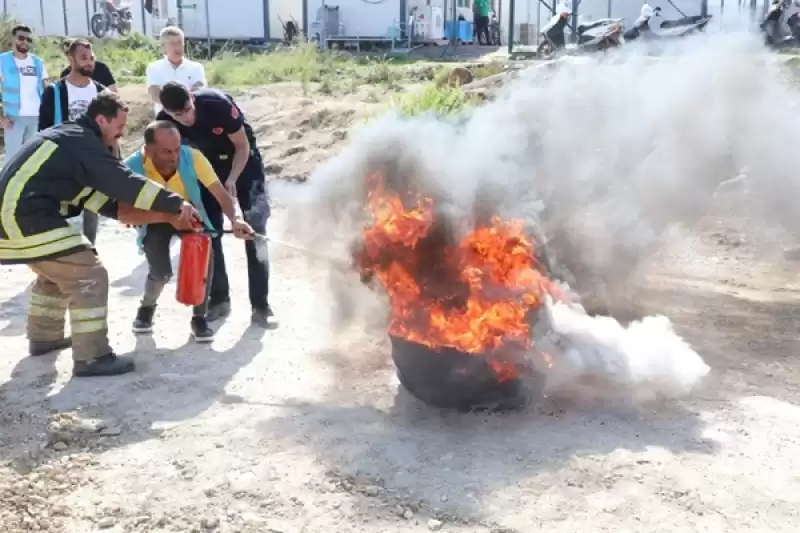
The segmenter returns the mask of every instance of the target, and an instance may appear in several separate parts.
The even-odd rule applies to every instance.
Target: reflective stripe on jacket
[[[183,202],[182,198],[143,176],[133,172],[104,145],[98,125],[91,118],[84,116],[74,122],[67,122],[40,132],[7,162],[0,172],[0,264],[30,263],[71,254],[92,246],[78,229],[68,224],[66,219],[78,215],[85,209],[113,218],[117,217],[118,201],[139,209],[155,211],[167,214],[179,214]]]
[[[21,90],[21,77],[13,53],[11,51],[0,54],[0,68],[2,68],[2,83],[0,87],[2,91],[2,99],[4,112],[5,116],[11,117],[15,117],[19,116],[21,101],[20,88]],[[42,79],[44,68],[42,60],[35,55],[31,55],[37,75],[37,86],[40,99],[43,93],[43,79]]]

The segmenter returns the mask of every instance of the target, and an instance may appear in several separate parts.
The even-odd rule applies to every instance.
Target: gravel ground
[[[295,252],[273,246],[271,302],[282,322],[277,330],[250,329],[242,244],[231,240],[226,243],[235,307],[210,346],[189,341],[189,312],[165,292],[153,337],[136,337],[129,331],[146,275],[142,256],[137,254],[132,231],[105,221],[97,245],[112,277],[110,335],[120,354],[134,351],[139,370],[128,376],[90,380],[69,380],[70,354],[35,359],[25,358],[24,317],[31,277],[26,269],[0,267],[0,333],[6,352],[0,365],[0,531],[109,532],[370,533],[428,531],[514,533],[748,531],[796,532],[800,526],[800,477],[795,466],[800,450],[800,375],[795,358],[798,344],[798,285],[793,266],[759,253],[730,220],[717,217],[646,265],[634,285],[637,301],[651,313],[666,313],[713,369],[707,385],[687,400],[633,408],[545,401],[520,414],[460,415],[424,407],[397,388],[385,339],[368,334],[362,324],[337,332],[325,265],[308,263]],[[365,105],[343,100],[309,100],[290,87],[244,97],[273,176],[298,182],[345,137],[348,125],[365,112]],[[279,208],[269,230],[276,235],[287,221]]]
[[[524,413],[504,415],[455,415],[422,406],[397,389],[384,341],[356,329],[333,337],[325,269],[274,246],[272,303],[282,322],[278,330],[250,330],[244,275],[232,278],[235,309],[210,347],[188,342],[188,311],[165,294],[154,336],[135,338],[129,330],[145,273],[129,232],[108,221],[102,231],[98,248],[112,275],[112,338],[121,353],[134,351],[140,368],[132,375],[106,379],[69,381],[69,353],[42,359],[24,358],[24,313],[29,275],[23,268],[3,269],[0,321],[7,356],[0,361],[0,397],[3,425],[0,449],[0,525],[4,531],[95,531],[358,532],[438,530],[471,532],[678,531],[795,531],[800,523],[800,480],[793,465],[800,450],[799,376],[793,358],[797,342],[796,289],[789,269],[755,261],[747,245],[728,245],[717,229],[682,243],[647,267],[638,289],[647,306],[667,312],[714,369],[710,383],[690,400],[634,409],[542,403]],[[245,263],[241,244],[227,242],[233,273]],[[280,233],[280,210],[271,231]]]

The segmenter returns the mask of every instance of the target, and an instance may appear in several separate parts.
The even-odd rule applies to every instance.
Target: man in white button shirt
[[[167,26],[160,33],[160,40],[165,56],[149,65],[146,72],[146,81],[148,88],[148,92],[155,105],[155,115],[162,109],[159,99],[161,87],[171,81],[179,82],[191,90],[206,87],[207,83],[203,65],[185,58],[185,37],[183,32],[180,28],[173,26]]]

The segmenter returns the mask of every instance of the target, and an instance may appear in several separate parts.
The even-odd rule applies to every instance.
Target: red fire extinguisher
[[[180,255],[178,272],[176,296],[177,301],[188,306],[196,306],[201,304],[205,298],[209,264],[211,257],[211,236],[200,231],[184,234],[181,239]],[[195,228],[203,227],[198,223],[193,223]]]

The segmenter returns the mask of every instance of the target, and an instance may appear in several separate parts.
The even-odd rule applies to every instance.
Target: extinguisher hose
[[[253,238],[257,246],[265,246],[270,243],[299,252],[305,255],[316,258],[325,260],[338,266],[348,268],[351,266],[349,262],[341,258],[334,257],[314,251],[305,247],[283,241],[280,241],[262,234],[254,233]],[[215,234],[219,233],[226,234],[231,234],[235,233],[232,229],[212,230],[204,228],[198,232],[209,234]],[[178,230],[177,234],[187,234],[196,233],[196,231],[190,230]]]

